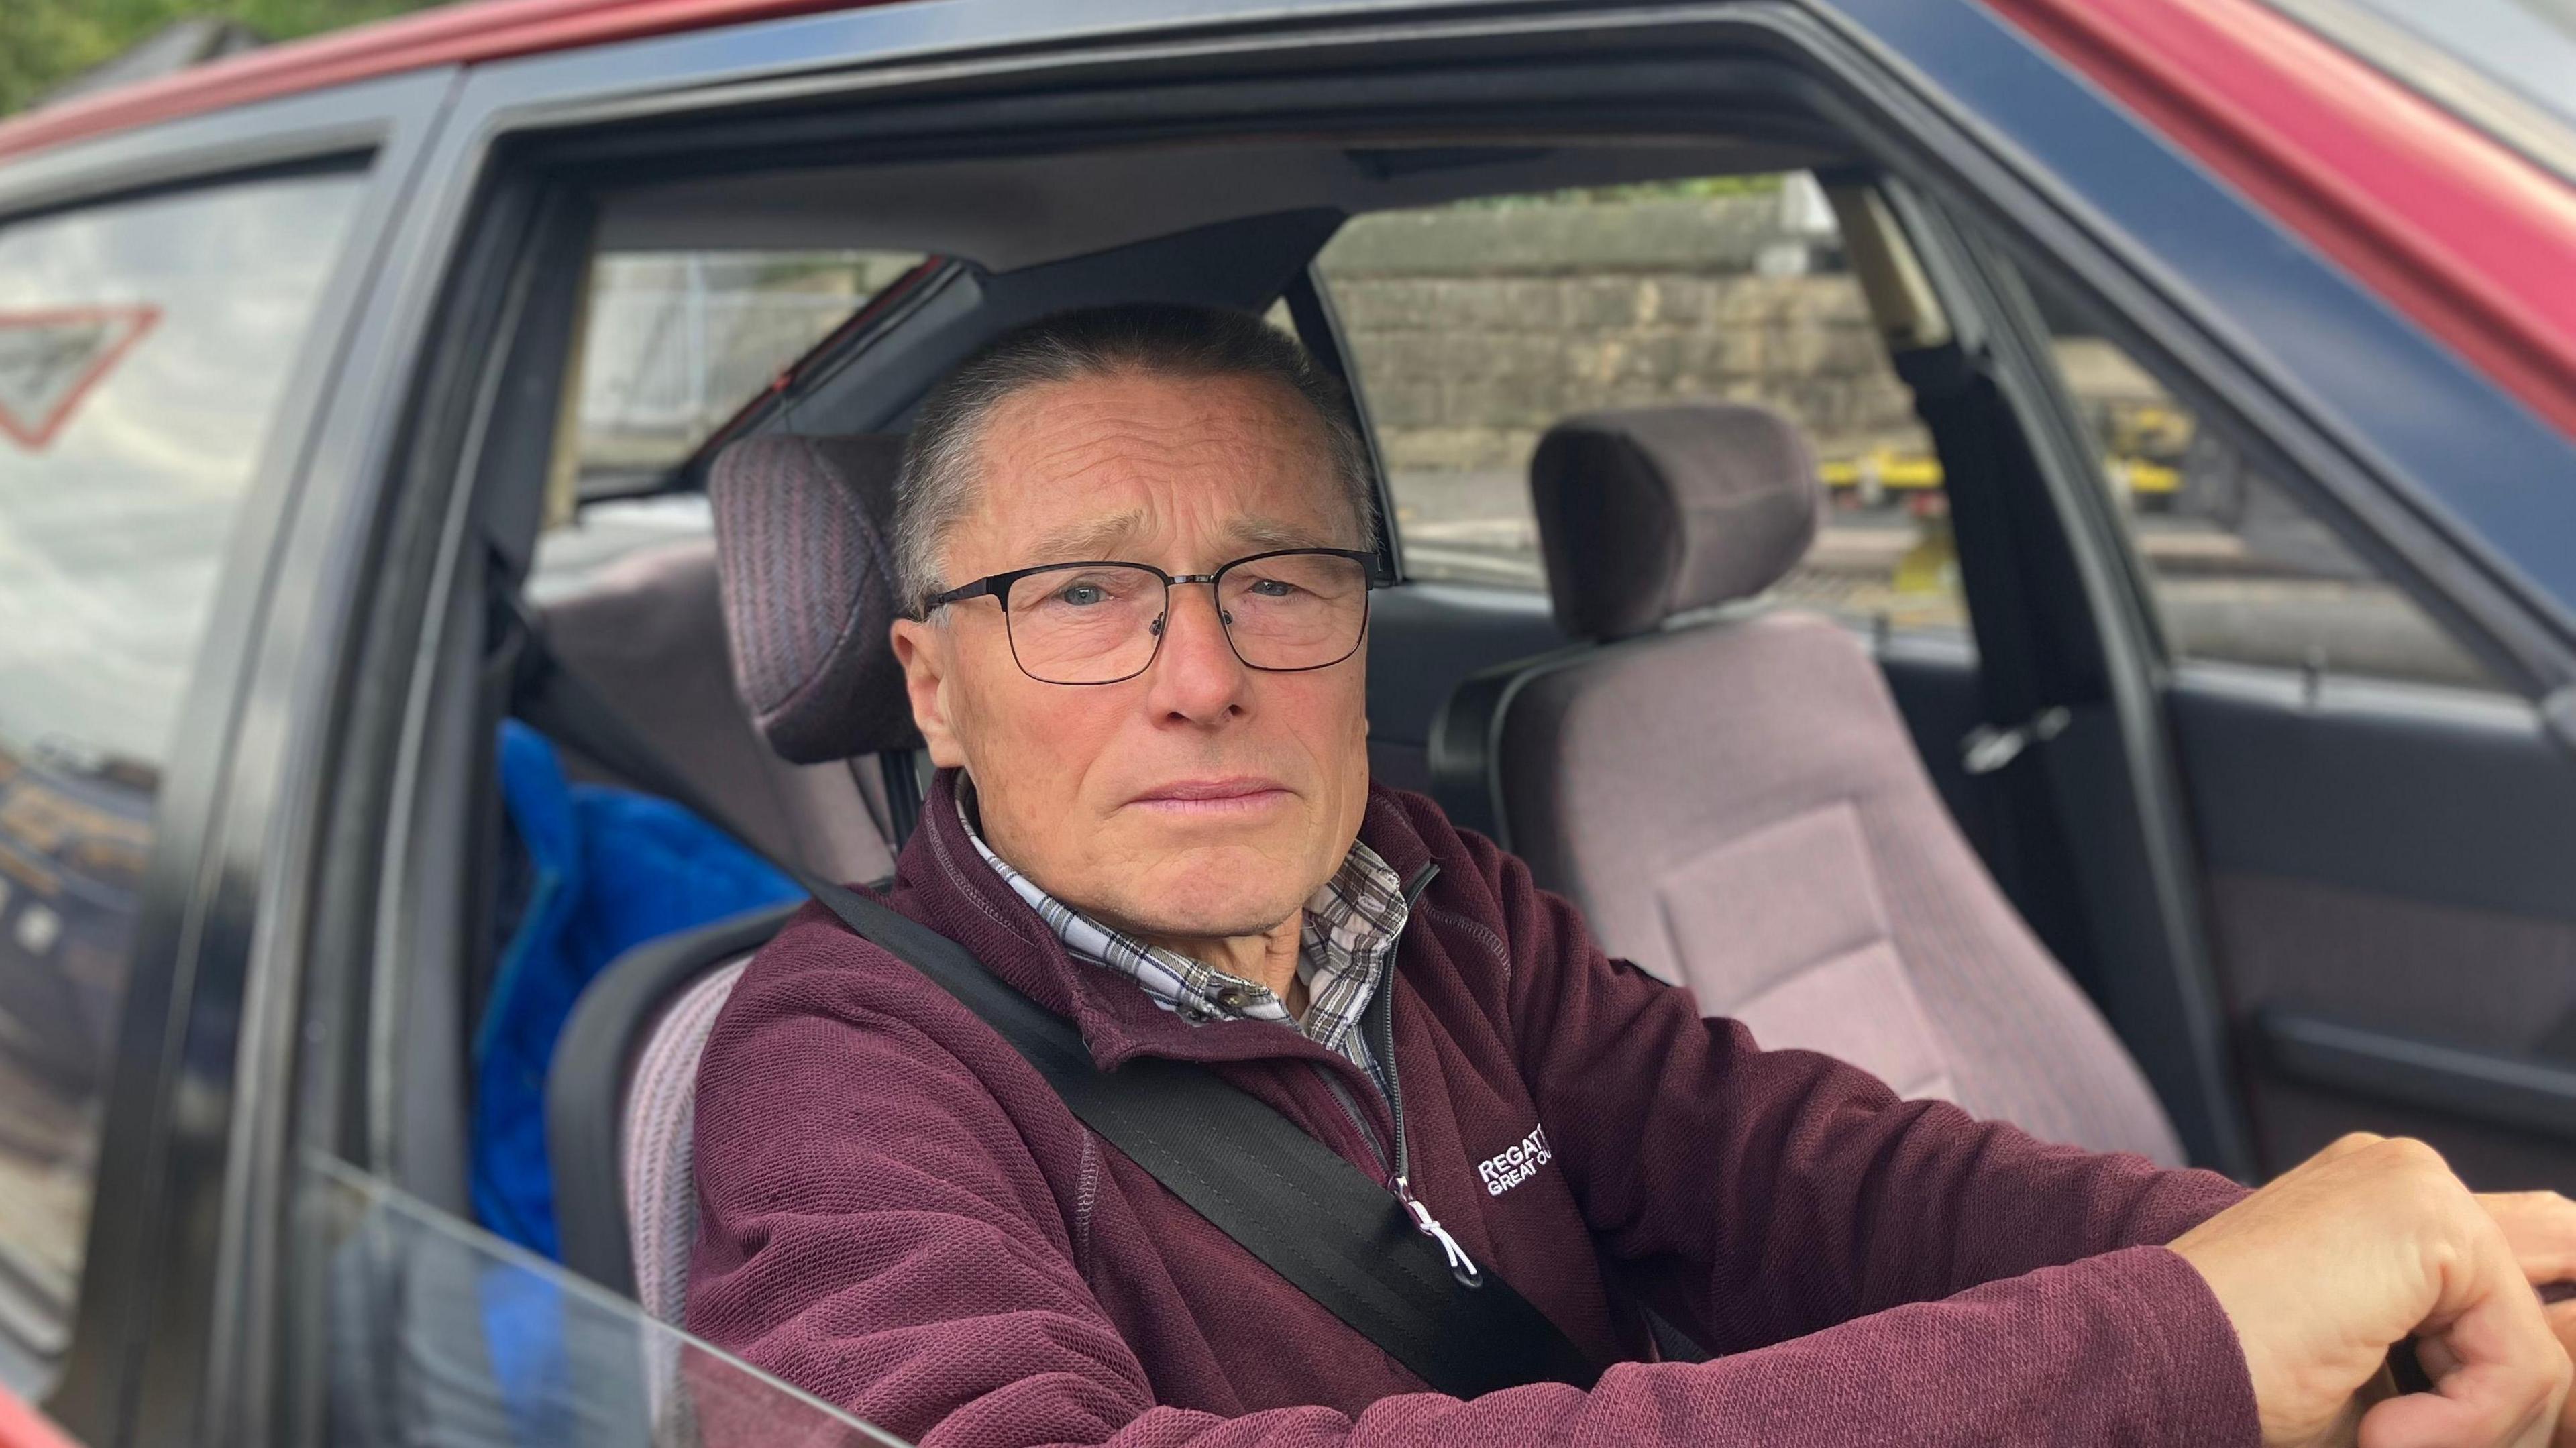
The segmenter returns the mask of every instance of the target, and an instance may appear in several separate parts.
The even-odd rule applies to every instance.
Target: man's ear
[[[916,724],[935,767],[963,767],[965,759],[948,718],[944,688],[945,678],[954,661],[946,631],[930,622],[899,618],[890,625],[890,644],[905,673],[906,690]]]

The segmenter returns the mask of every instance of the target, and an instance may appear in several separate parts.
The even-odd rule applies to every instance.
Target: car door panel
[[[2422,1134],[2479,1186],[2576,1186],[2576,890],[2576,766],[2529,705],[2510,697],[2196,663],[2179,668],[2168,698],[2208,878],[2208,911],[2267,1164],[2277,1170],[2349,1130]]]
[[[2576,861],[2576,762],[2549,738],[2536,710],[2517,698],[2361,680],[2321,679],[2313,690],[2296,674],[2212,664],[2180,667],[2170,697],[2181,745],[2192,762],[2191,786],[2213,872],[2263,873],[2330,882],[2365,892],[2410,895],[2502,912],[2576,915],[2568,871]]]

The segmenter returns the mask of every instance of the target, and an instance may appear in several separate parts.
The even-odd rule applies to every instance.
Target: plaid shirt
[[[1262,1020],[1286,1024],[1365,1069],[1383,1092],[1388,1086],[1359,1023],[1384,979],[1409,912],[1396,871],[1366,845],[1355,841],[1340,868],[1306,901],[1297,974],[1306,985],[1309,1005],[1299,1022],[1271,989],[1105,926],[1058,900],[1006,863],[984,842],[970,806],[972,788],[960,788],[957,800],[960,819],[983,858],[1049,925],[1072,956],[1132,978],[1157,1005],[1195,1024],[1218,1019]]]

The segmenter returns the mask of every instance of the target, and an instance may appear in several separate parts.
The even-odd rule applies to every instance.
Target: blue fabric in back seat
[[[473,1043],[472,1195],[477,1218],[495,1233],[551,1257],[560,1257],[544,1119],[546,1074],[554,1047],[579,994],[603,967],[635,945],[803,893],[789,878],[721,831],[674,803],[626,789],[567,782],[551,742],[515,719],[503,721],[498,769],[508,817],[525,845],[532,874],[525,911],[504,950]]]

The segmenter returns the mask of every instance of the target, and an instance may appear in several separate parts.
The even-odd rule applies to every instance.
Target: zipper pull
[[[1481,1288],[1481,1273],[1470,1257],[1449,1232],[1436,1220],[1427,1207],[1414,1196],[1405,1177],[1400,1175],[1393,1178],[1396,1195],[1417,1228],[1425,1235],[1434,1239],[1443,1249],[1454,1278],[1468,1288]]]

